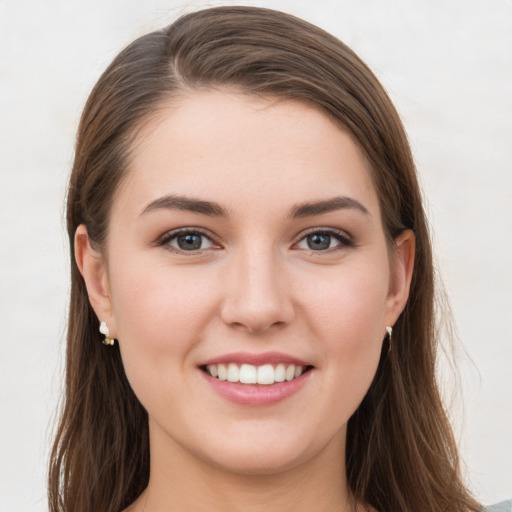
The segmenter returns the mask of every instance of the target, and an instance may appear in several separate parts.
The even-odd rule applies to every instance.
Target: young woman
[[[434,285],[430,242],[410,148],[397,113],[375,76],[348,47],[322,30],[286,14],[260,8],[223,7],[185,15],[168,28],[139,38],[119,55],[101,77],[90,96],[82,116],[68,196],[68,228],[71,246],[72,282],[67,355],[66,400],[51,459],[49,497],[51,512],[283,511],[464,512],[481,510],[461,482],[456,448],[435,380],[436,328],[433,311]]]

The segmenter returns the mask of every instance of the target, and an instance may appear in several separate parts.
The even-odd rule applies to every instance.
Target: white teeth
[[[295,375],[295,365],[291,365],[286,368],[285,377],[286,381],[292,381]]]
[[[274,369],[271,364],[267,364],[258,367],[257,372],[257,384],[269,385],[274,383]]]
[[[239,380],[240,372],[237,364],[231,362],[228,366],[227,379],[230,382],[234,382],[232,383],[239,382]]]
[[[218,366],[216,365],[211,365],[209,366],[213,367],[217,366],[218,376],[219,379],[224,381],[227,380],[227,366],[223,364],[219,364]],[[214,376],[212,372],[211,371],[211,375]]]
[[[286,370],[284,364],[278,364],[275,369],[274,374],[274,378],[275,382],[282,382],[285,380],[285,376]]]
[[[304,371],[305,367],[298,365],[286,365],[282,363],[277,364],[275,367],[271,364],[266,364],[259,366],[248,364],[237,365],[236,363],[231,363],[227,364],[214,364],[206,366],[207,372],[213,377],[235,383],[269,385],[286,381],[290,381],[301,376]]]
[[[218,375],[218,369],[217,365],[208,365],[207,368],[208,372],[214,377],[217,377]]]
[[[257,370],[255,366],[247,364],[242,364],[240,368],[239,379],[241,383],[250,384],[255,384],[257,381]]]

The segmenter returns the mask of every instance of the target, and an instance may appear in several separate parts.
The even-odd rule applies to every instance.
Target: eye
[[[160,241],[160,245],[164,246],[168,246],[177,252],[196,252],[201,250],[214,248],[218,247],[209,237],[200,231],[194,230],[183,229],[181,230],[172,232],[165,235]]]
[[[346,236],[336,231],[328,230],[318,230],[309,233],[300,240],[296,246],[299,249],[303,249],[315,251],[326,251],[330,249],[335,249],[339,247],[350,247],[354,245],[352,241]]]

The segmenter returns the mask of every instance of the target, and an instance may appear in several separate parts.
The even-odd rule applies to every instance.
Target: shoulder
[[[508,500],[488,507],[486,507],[481,511],[484,512],[512,512],[512,500]]]

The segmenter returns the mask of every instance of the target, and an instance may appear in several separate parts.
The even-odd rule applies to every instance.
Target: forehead
[[[260,98],[231,92],[211,91],[190,93],[172,101],[147,122],[137,135],[130,157],[127,176],[118,198],[121,202],[140,205],[164,194],[190,195],[227,204],[227,208],[236,208],[237,204],[248,206],[248,202],[260,202],[260,208],[312,200],[321,200],[337,195],[347,195],[366,202],[370,210],[379,205],[365,159],[349,133],[320,109],[304,102],[271,98]]]

